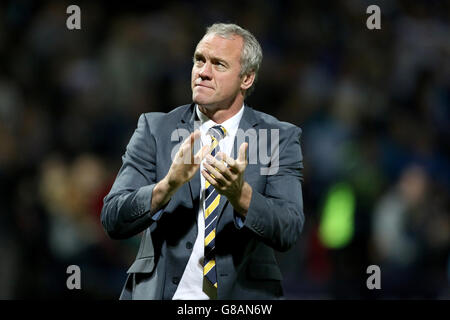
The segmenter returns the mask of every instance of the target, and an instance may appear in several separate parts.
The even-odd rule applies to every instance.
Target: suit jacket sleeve
[[[138,120],[138,125],[134,133],[127,146],[126,151],[122,159],[122,165],[114,183],[109,193],[104,199],[104,203],[101,215],[101,221],[106,231],[111,238],[118,239],[128,238],[137,234],[145,229],[154,221],[150,212],[151,206],[152,193],[156,182],[155,166],[156,158],[156,144],[151,132],[145,115],[143,113]]]
[[[303,227],[304,221],[302,191],[301,183],[303,179],[302,173],[303,167],[302,153],[300,143],[301,129],[295,126],[293,130],[287,130],[292,132],[284,141],[280,141],[279,152],[279,166],[278,170],[275,174],[267,176],[267,183],[263,194],[253,190],[249,209],[245,218],[244,225],[255,233],[268,245],[279,251],[286,251],[295,243]]]

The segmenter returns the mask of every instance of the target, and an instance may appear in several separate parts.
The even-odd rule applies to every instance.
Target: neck
[[[223,108],[215,106],[207,105],[202,105],[198,104],[199,110],[204,114],[210,119],[216,123],[221,124],[235,115],[239,112],[243,105],[243,99],[236,99],[230,106]]]

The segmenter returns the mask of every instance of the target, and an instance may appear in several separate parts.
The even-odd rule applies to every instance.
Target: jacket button
[[[193,248],[193,244],[192,243],[188,241],[186,244],[186,248],[188,249],[192,249]]]
[[[180,278],[178,277],[174,277],[173,276],[172,281],[174,284],[178,285],[180,281]]]

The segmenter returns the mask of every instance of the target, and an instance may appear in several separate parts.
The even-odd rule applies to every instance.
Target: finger
[[[245,162],[246,160],[247,151],[248,147],[248,143],[244,142],[246,143],[241,144],[239,151],[238,160],[242,161],[240,162]]]
[[[178,156],[181,158],[184,158],[188,153],[188,151],[190,147],[192,138],[194,133],[191,133],[182,143],[178,152]]]
[[[206,145],[202,147],[201,150],[198,151],[194,158],[194,163],[196,164],[200,164],[201,162],[208,153],[210,146],[208,145]]]
[[[193,136],[195,132],[193,133],[192,133],[185,139],[184,140],[182,144],[181,143],[181,147],[183,147],[190,146],[192,139]]]
[[[212,177],[211,176],[206,170],[202,170],[201,172],[202,174],[208,182],[216,188],[219,186],[217,181]]]
[[[185,139],[181,145],[174,158],[174,162],[177,163],[184,163],[185,161],[186,154],[187,154],[189,149],[187,147],[188,140],[191,138],[189,137]]]
[[[194,140],[196,140],[201,137],[201,133],[199,129],[198,129],[193,132],[194,138]]]
[[[181,145],[180,148],[179,153],[179,157],[183,159],[183,163],[187,164],[191,164],[194,163],[194,151],[193,153],[194,146],[194,142],[201,134],[199,130],[196,130],[187,137]]]
[[[210,143],[209,145],[205,145],[204,148],[204,150],[202,154],[203,158],[204,158],[209,154],[211,154],[212,146]]]
[[[190,146],[192,151],[193,151],[195,143],[195,139],[196,140],[201,137],[201,133],[200,130],[196,130],[191,134],[190,139]]]
[[[185,148],[193,147],[194,145],[194,141],[200,137],[201,136],[201,132],[198,130],[196,130],[187,137],[182,143],[180,148],[186,147]]]
[[[212,156],[208,156],[207,159],[207,163],[211,164],[213,166],[224,176],[226,180],[232,180],[233,177],[231,172],[227,166],[226,162],[222,161],[224,160],[219,160],[221,156],[226,154],[222,153],[218,153],[217,158],[213,158]]]
[[[191,160],[191,164],[196,163],[194,162],[195,160],[194,152],[195,140],[197,140],[201,135],[201,134],[200,130],[195,130],[190,136],[190,142]]]
[[[219,153],[219,154],[226,164],[227,164],[230,171],[237,171],[236,165],[236,161],[233,158],[222,152]]]
[[[204,166],[211,177],[212,177],[221,185],[225,185],[227,181],[222,174],[211,165],[205,161]]]

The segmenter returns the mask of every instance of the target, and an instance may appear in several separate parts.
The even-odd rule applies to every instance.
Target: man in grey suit
[[[108,235],[114,239],[125,239],[143,232],[137,258],[127,272],[128,276],[120,298],[125,299],[279,299],[283,297],[281,283],[282,277],[273,250],[286,251],[296,242],[304,222],[301,181],[303,165],[300,143],[301,129],[244,105],[244,100],[255,81],[262,58],[261,46],[250,32],[234,24],[213,24],[208,30],[195,49],[192,73],[192,104],[181,106],[168,113],[148,113],[140,116],[137,127],[127,147],[122,166],[109,194],[105,197],[101,220]]]

